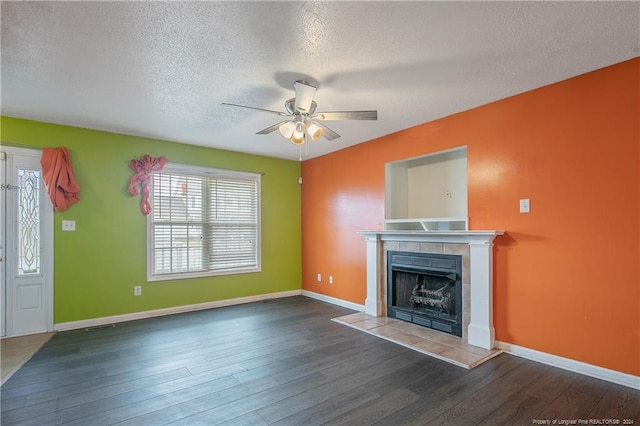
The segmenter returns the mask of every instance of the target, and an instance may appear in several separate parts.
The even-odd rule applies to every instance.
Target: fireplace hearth
[[[462,256],[442,254],[387,251],[387,316],[420,325],[457,336],[462,338]]]

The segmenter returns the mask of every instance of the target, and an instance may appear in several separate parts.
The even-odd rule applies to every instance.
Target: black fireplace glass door
[[[462,257],[458,255],[452,255],[425,253],[393,252],[389,250],[387,264],[387,316],[403,320],[462,337]]]

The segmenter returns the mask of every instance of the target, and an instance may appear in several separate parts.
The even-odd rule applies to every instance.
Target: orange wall
[[[628,61],[358,145],[302,163],[303,289],[363,305],[366,294],[365,241],[357,230],[382,230],[384,214],[384,163],[464,145],[468,146],[468,211],[472,230],[496,229],[508,232],[496,240],[494,267],[494,320],[497,340],[631,374],[640,375],[640,250],[639,96],[640,58]],[[531,198],[531,214],[518,212],[519,198]],[[316,282],[316,273],[323,273],[323,283]],[[333,274],[335,283],[328,284],[326,277]]]

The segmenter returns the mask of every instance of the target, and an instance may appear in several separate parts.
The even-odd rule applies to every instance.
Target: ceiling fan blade
[[[328,140],[332,140],[336,139],[340,137],[340,135],[323,124],[316,121],[315,124],[322,128],[322,136]]]
[[[305,113],[309,113],[315,92],[316,92],[317,88],[311,85],[305,81],[299,80],[294,83],[295,93],[295,106],[298,111]]]
[[[244,108],[249,109],[256,110],[269,113],[276,114],[280,116],[289,116],[289,114],[288,113],[271,110],[243,105],[227,103],[221,103],[222,106],[228,106]]]
[[[286,120],[281,122],[280,122],[264,129],[256,133],[257,134],[268,134],[276,130],[278,130],[281,125],[291,120]]]
[[[319,120],[329,121],[344,120],[377,120],[377,110],[371,110],[369,111],[342,111],[324,112],[316,114],[313,118]]]

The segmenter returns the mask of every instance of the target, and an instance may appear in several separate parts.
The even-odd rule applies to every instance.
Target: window
[[[255,174],[168,163],[161,172],[153,173],[151,189],[152,212],[148,217],[148,281],[152,281],[260,271],[260,174]]]

